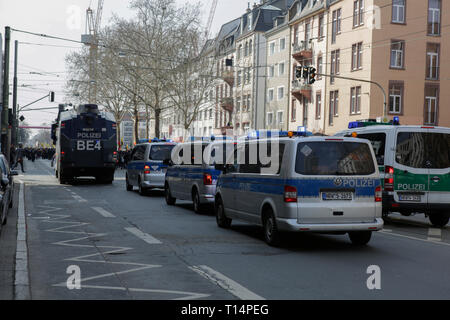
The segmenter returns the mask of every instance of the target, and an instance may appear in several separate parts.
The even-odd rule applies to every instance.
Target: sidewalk
[[[20,185],[16,182],[14,193],[14,202],[13,207],[9,211],[7,224],[2,227],[0,237],[0,300],[14,300],[14,287],[15,265],[17,238],[17,226],[19,189]]]

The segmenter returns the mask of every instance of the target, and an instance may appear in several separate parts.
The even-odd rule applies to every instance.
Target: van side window
[[[133,153],[132,161],[140,161],[144,160],[144,158],[145,150],[146,150],[144,146],[138,146]]]
[[[358,138],[365,139],[369,140],[371,143],[373,147],[376,158],[378,165],[384,165],[385,155],[386,138],[386,134],[384,133],[372,133],[368,134],[358,134]]]
[[[257,174],[261,173],[261,167],[259,162],[256,158],[256,163],[253,163],[255,159],[254,160],[254,156],[250,157],[250,152],[255,152],[258,148],[257,144],[253,144],[250,148],[250,143],[246,143],[245,145],[244,154],[241,156],[245,156],[245,162],[246,163],[240,163],[239,168],[239,173],[248,173]],[[244,162],[243,160],[242,158],[241,162]]]

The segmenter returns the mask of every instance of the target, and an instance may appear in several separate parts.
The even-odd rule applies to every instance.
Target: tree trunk
[[[161,110],[159,108],[159,104],[155,109],[155,136],[156,138],[160,138],[160,120]]]
[[[139,113],[137,104],[135,102],[134,106],[134,110],[135,125],[134,123],[135,143],[137,144],[139,140]]]

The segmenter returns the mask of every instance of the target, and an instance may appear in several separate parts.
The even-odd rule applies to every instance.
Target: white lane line
[[[75,194],[76,195],[72,195],[73,198],[77,201],[81,203],[85,203],[88,202],[88,201],[80,196],[79,196]]]
[[[378,233],[400,237],[416,240],[429,243],[438,244],[448,246],[450,246],[450,243],[443,242],[437,241],[434,240],[434,241],[428,239],[424,239],[410,236],[403,235],[401,234],[382,231],[378,231]]]
[[[193,266],[189,268],[203,277],[207,279],[221,287],[229,292],[233,295],[242,300],[266,300],[262,297],[249,290],[233,280],[229,278],[217,271],[205,265],[200,266]]]
[[[142,240],[148,243],[149,244],[162,244],[162,242],[148,234],[143,232],[140,230],[136,228],[125,228],[125,230],[126,230]]]
[[[428,240],[431,241],[441,241],[441,237],[442,237],[441,233],[441,229],[433,228],[429,228],[428,233]]]
[[[24,186],[23,182],[19,180],[20,184],[19,195],[18,211],[17,234],[17,244],[15,262],[16,262],[15,269],[15,280],[14,284],[15,288],[15,300],[29,300],[30,298],[29,276],[28,271],[28,249],[27,245],[26,224],[25,216],[24,199]]]
[[[93,210],[97,212],[101,215],[106,218],[115,218],[115,215],[114,215],[100,207],[91,207]]]

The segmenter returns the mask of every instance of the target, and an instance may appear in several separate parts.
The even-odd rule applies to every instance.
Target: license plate
[[[402,201],[407,201],[420,202],[421,200],[421,196],[419,195],[399,195],[399,200]]]
[[[322,196],[323,200],[352,200],[352,193],[350,192],[324,192],[326,193],[322,193]]]

